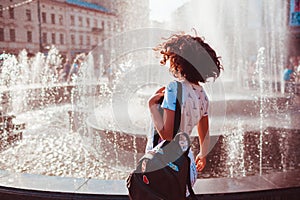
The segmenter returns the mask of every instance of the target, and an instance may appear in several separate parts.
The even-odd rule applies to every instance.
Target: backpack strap
[[[188,157],[189,165],[188,169],[187,184],[186,182],[188,189],[188,190],[190,194],[189,199],[192,200],[197,200],[197,198],[194,192],[191,184],[190,171],[190,165],[191,161],[189,157],[187,156]],[[188,151],[190,150],[189,148]]]
[[[182,86],[181,82],[177,81],[176,80],[177,86],[177,93],[176,100],[175,115],[174,119],[173,134],[173,139],[178,132],[180,127],[181,118],[181,114],[182,96]],[[153,146],[154,148],[157,144],[158,145],[160,137],[156,129],[154,127],[154,135],[153,142]],[[158,108],[161,115],[163,115],[163,110],[159,105],[159,108]]]
[[[182,97],[182,86],[181,82],[177,81],[176,80],[177,86],[177,93],[176,102],[175,115],[174,120],[173,135],[173,139],[178,132],[180,128],[181,118],[181,113]]]
[[[177,91],[176,108],[174,124],[174,126],[173,139],[178,132],[180,127],[181,118],[181,114],[182,96],[182,86],[181,82],[177,81],[176,80],[177,84]],[[190,167],[191,161],[188,155],[189,150],[190,152],[190,146],[187,151],[186,150],[188,161],[188,171],[187,182],[186,182],[190,195],[189,197],[196,200],[197,198],[194,192],[191,184],[190,171]]]

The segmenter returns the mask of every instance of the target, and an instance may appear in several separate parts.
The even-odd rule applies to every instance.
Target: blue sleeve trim
[[[171,81],[167,86],[165,90],[164,99],[161,106],[162,108],[167,109],[174,111],[175,111],[176,107],[177,90],[177,82],[175,81]]]

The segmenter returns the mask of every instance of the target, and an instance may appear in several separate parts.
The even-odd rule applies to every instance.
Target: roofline
[[[56,4],[67,5],[71,7],[76,7],[82,9],[89,10],[94,12],[101,13],[112,16],[116,16],[116,14],[112,12],[105,12],[100,10],[89,8],[82,6],[74,4],[68,3],[66,1],[52,0],[40,0],[42,4],[43,3],[50,3],[54,4],[52,3]]]
[[[73,7],[76,7],[81,9],[90,10],[95,12],[102,13],[107,15],[116,16],[115,14],[111,12],[107,12],[96,9],[86,7],[75,4],[69,3],[66,1],[64,2],[63,3]]]

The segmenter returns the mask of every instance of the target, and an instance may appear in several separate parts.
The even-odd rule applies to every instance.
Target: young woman
[[[206,157],[209,145],[209,120],[208,113],[209,101],[204,89],[201,85],[206,82],[210,78],[216,79],[220,74],[222,68],[220,64],[219,58],[216,53],[202,38],[184,34],[177,34],[172,36],[165,42],[157,46],[154,50],[159,51],[162,55],[161,64],[166,65],[165,64],[169,63],[169,70],[177,80],[181,82],[182,86],[182,95],[181,116],[180,131],[190,134],[195,126],[197,127],[200,145],[200,153],[195,158],[191,150],[189,156],[191,159],[191,181],[193,186],[197,178],[197,171],[202,171],[206,164]],[[172,81],[165,87],[160,88],[149,100],[148,104],[150,111],[153,124],[161,138],[168,141],[172,140],[175,112],[177,92],[177,85],[176,81]],[[152,136],[149,136],[146,151],[152,148]],[[158,110],[159,102],[162,97],[163,99],[161,106],[163,109],[163,117]]]

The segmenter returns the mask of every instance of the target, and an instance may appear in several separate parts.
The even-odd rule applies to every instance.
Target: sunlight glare
[[[171,15],[173,11],[174,11],[188,1],[190,0],[150,0],[150,19],[153,20],[162,22],[165,21],[170,21]]]

